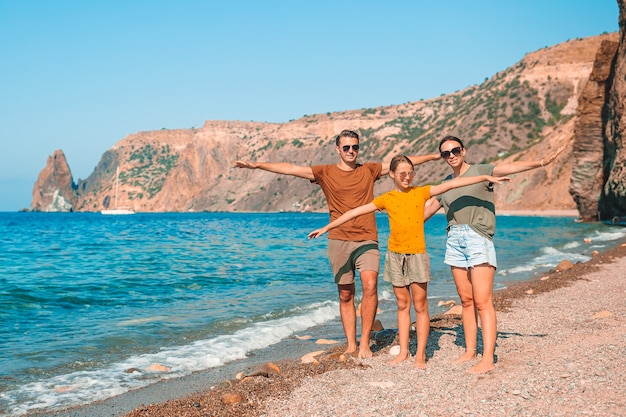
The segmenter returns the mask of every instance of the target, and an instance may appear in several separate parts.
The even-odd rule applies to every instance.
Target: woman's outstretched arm
[[[565,146],[561,146],[555,151],[549,155],[537,161],[536,160],[530,161],[519,161],[495,166],[493,172],[493,176],[504,176],[522,172],[538,168],[543,167],[553,162],[558,156],[565,148]]]

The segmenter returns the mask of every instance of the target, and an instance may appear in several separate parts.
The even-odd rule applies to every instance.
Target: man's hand
[[[239,160],[235,162],[235,167],[242,168],[252,169],[256,169],[257,168],[257,164],[252,162]]]

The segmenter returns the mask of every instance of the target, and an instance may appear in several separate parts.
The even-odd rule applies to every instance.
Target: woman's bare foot
[[[467,349],[463,354],[453,361],[454,364],[458,364],[466,362],[472,360],[476,358],[476,350],[474,349]]]
[[[493,361],[485,360],[481,360],[481,361],[468,370],[468,372],[482,374],[487,373],[495,369],[495,365]]]
[[[426,361],[426,357],[425,354],[421,355],[417,355],[416,353],[414,367],[418,369],[422,369],[423,370],[427,369]]]
[[[411,356],[409,351],[407,350],[403,350],[401,349],[399,354],[392,360],[388,361],[387,364],[391,365],[395,365],[399,364],[404,361],[409,359]]]

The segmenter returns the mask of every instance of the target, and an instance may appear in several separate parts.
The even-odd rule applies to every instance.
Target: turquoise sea
[[[326,238],[308,241],[307,233],[325,224],[329,215],[318,213],[245,213],[139,214],[132,216],[104,216],[94,213],[0,213],[0,416],[19,416],[37,410],[54,410],[104,399],[160,380],[187,375],[195,371],[219,367],[299,335],[314,332],[324,336],[339,323],[337,296],[326,257]],[[503,288],[508,282],[531,279],[535,273],[552,269],[562,260],[587,261],[594,250],[601,251],[626,236],[626,227],[576,223],[573,218],[499,216],[495,241],[498,254],[497,288]],[[443,312],[437,301],[457,298],[448,268],[442,263],[445,240],[445,218],[437,214],[426,224],[426,239],[431,259],[433,280],[429,286],[430,309],[432,315]],[[385,327],[395,328],[395,301],[390,286],[379,278],[380,309],[386,312]],[[386,215],[378,215],[381,250],[385,250],[388,231]],[[169,372],[149,372],[153,364],[165,365]],[[331,336],[341,338],[342,334],[336,331]]]

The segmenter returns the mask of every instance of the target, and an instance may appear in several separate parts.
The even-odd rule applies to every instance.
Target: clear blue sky
[[[94,1],[0,0],[0,195],[0,211],[14,211],[30,205],[33,185],[48,156],[56,149],[64,150],[75,180],[89,176],[104,152],[128,134],[155,129],[201,127],[206,120],[229,120],[286,122],[304,115],[403,103],[450,93],[481,82],[522,59],[526,53],[562,42],[619,30],[617,0],[433,1],[261,1],[123,0]]]

